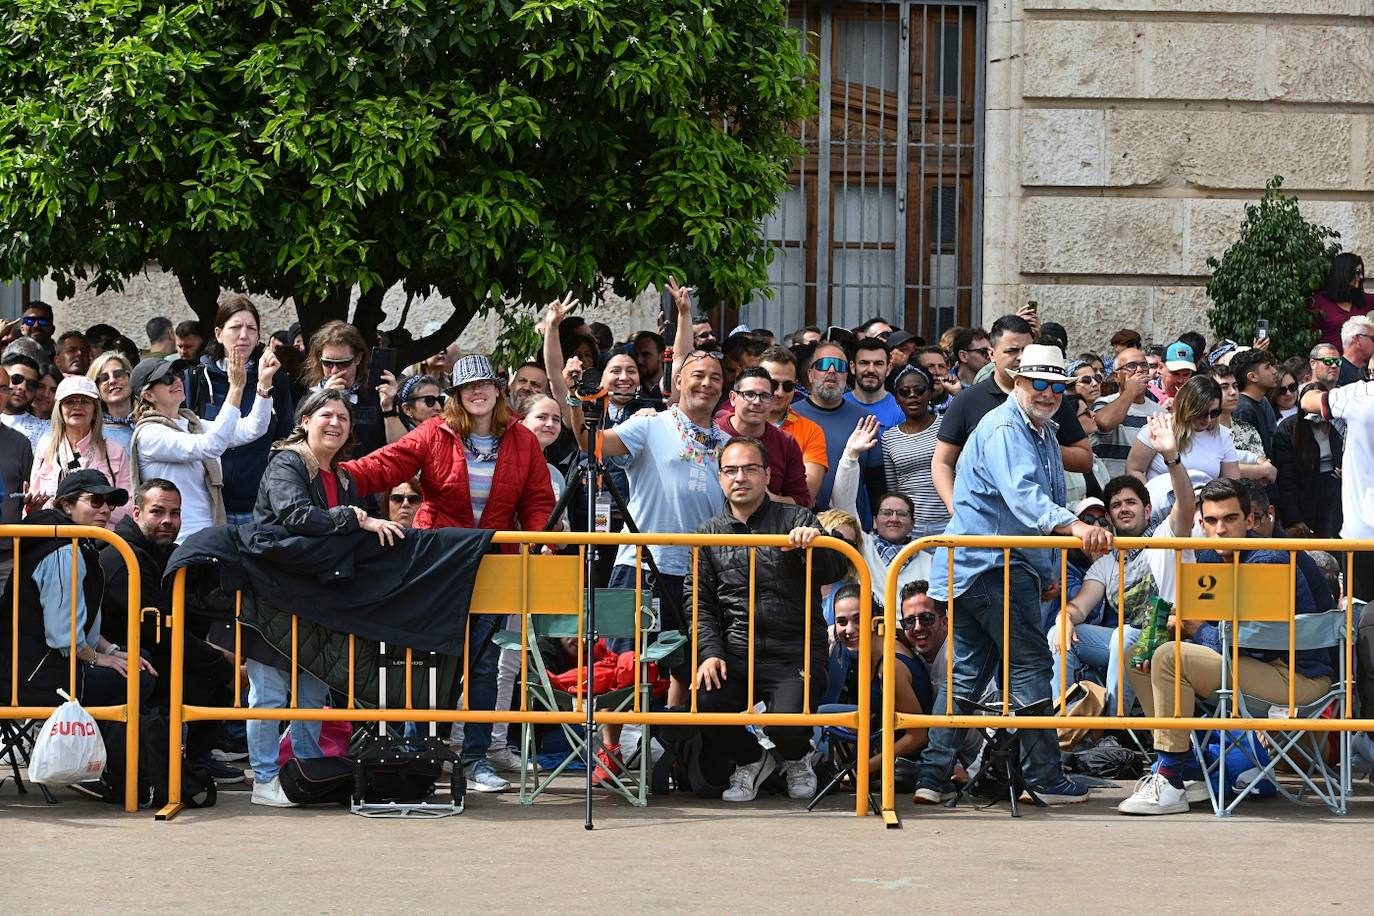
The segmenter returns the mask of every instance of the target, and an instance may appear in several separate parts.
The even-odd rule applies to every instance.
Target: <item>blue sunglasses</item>
[[[823,357],[814,362],[812,368],[820,372],[833,371],[840,373],[845,373],[848,369],[848,361],[837,357]]]
[[[1052,382],[1045,379],[1031,379],[1033,389],[1038,392],[1042,392],[1048,389],[1055,394],[1063,394],[1067,388],[1067,384],[1060,382]]]

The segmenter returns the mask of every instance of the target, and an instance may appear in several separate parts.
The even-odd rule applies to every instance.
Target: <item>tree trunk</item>
[[[397,361],[397,365],[408,365],[416,363],[438,352],[456,340],[465,329],[477,312],[477,305],[455,307],[453,312],[434,333],[417,339],[407,346],[399,348]],[[461,301],[454,299],[450,301]]]
[[[203,267],[185,268],[177,268],[174,272],[186,300],[207,334],[212,333],[221,287],[207,263]]]

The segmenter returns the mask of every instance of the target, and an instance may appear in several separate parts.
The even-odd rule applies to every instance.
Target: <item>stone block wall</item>
[[[983,316],[985,323],[1030,298],[1040,301],[1042,315],[1065,323],[1077,343],[1103,346],[1113,329],[1132,325],[1160,343],[1191,327],[1205,332],[1207,259],[1222,253],[1237,235],[1245,204],[1258,198],[1270,176],[1283,175],[1285,191],[1298,194],[1307,217],[1341,231],[1343,247],[1369,256],[1374,229],[1374,0],[989,0],[988,17]]]

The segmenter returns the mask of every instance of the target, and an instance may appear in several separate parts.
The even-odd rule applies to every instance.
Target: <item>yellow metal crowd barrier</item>
[[[95,539],[112,545],[118,551],[128,570],[128,613],[126,646],[131,663],[125,703],[117,706],[87,707],[86,711],[97,720],[125,722],[127,730],[125,788],[125,811],[132,812],[138,809],[138,713],[140,702],[140,681],[137,661],[140,650],[141,590],[138,562],[125,540],[107,529],[88,526],[72,525],[47,526],[6,524],[0,526],[0,538],[10,538],[13,544],[14,576],[20,568],[22,544],[25,540],[55,538],[70,539],[74,549],[81,539]],[[17,584],[12,590],[9,706],[0,706],[0,718],[21,720],[44,719],[55,711],[56,706],[20,706],[19,701],[20,668],[19,657],[20,590]],[[76,599],[82,585],[77,578],[77,565],[72,563],[72,597],[68,695],[77,698],[77,617]],[[34,582],[27,587],[38,588]]]
[[[630,544],[639,555],[645,546],[690,546],[694,583],[703,547],[730,546],[750,548],[749,639],[747,705],[741,712],[698,712],[695,673],[700,663],[697,630],[703,596],[696,592],[684,597],[683,617],[689,629],[692,680],[689,712],[656,712],[642,708],[637,665],[633,707],[619,712],[597,712],[596,721],[602,724],[847,727],[857,734],[857,783],[868,785],[870,730],[870,695],[873,664],[869,639],[860,645],[858,711],[821,714],[811,710],[811,615],[812,551],[826,549],[840,552],[854,568],[859,579],[861,624],[867,633],[871,625],[871,584],[861,553],[843,540],[819,536],[807,550],[803,676],[805,684],[803,711],[796,713],[754,712],[755,556],[759,547],[784,548],[790,544],[787,535],[739,535],[497,532],[493,544],[519,545],[519,554],[484,556],[474,588],[465,642],[470,639],[472,616],[520,614],[523,647],[533,614],[578,615],[580,633],[584,632],[585,552],[590,546]],[[244,705],[236,682],[233,707],[211,707],[184,704],[184,638],[186,622],[185,569],[178,571],[173,589],[170,735],[172,749],[179,748],[183,723],[207,720],[279,720],[401,722],[507,722],[525,725],[582,724],[586,716],[579,697],[571,711],[528,710],[524,688],[519,710],[468,710],[465,703],[453,710],[414,708],[410,702],[411,651],[406,650],[406,706],[401,708],[363,708],[355,705],[354,638],[349,640],[349,689],[345,706],[337,709],[253,708]],[[181,754],[170,753],[169,804],[157,815],[160,820],[172,819],[181,809]],[[540,556],[542,545],[577,545],[577,555]],[[292,703],[297,695],[296,619],[292,617]],[[868,793],[857,791],[856,815],[868,814]],[[235,658],[241,662],[241,625],[235,621]],[[528,658],[521,648],[521,685],[528,683]],[[642,606],[643,574],[635,578],[636,607]],[[578,639],[578,666],[582,668],[584,642]],[[462,683],[467,684],[467,658],[465,652]]]
[[[1181,619],[1229,620],[1233,626],[1249,620],[1287,620],[1290,632],[1288,668],[1293,671],[1297,550],[1321,550],[1346,557],[1345,569],[1350,570],[1355,553],[1374,549],[1374,542],[1314,539],[1117,537],[1114,542],[1118,567],[1117,608],[1125,606],[1125,564],[1128,551],[1138,548],[1173,550],[1179,602],[1175,610]],[[1069,716],[1066,704],[1055,715],[1019,716],[1010,715],[1010,690],[1002,690],[1003,715],[906,714],[895,711],[895,690],[883,689],[881,720],[882,764],[882,814],[889,827],[899,825],[895,801],[895,734],[905,728],[948,728],[1109,729],[1131,728],[1164,730],[1287,731],[1374,731],[1374,719],[1350,719],[1354,691],[1353,662],[1355,625],[1351,575],[1345,575],[1345,593],[1337,598],[1346,618],[1344,718],[1295,718],[1294,679],[1289,678],[1288,717],[1246,718],[1233,715],[1223,719],[1175,716],[1129,717],[1123,707],[1126,672],[1124,627],[1116,626],[1117,651],[1120,658],[1115,715]],[[1003,553],[1003,646],[1011,647],[1009,601],[1012,550],[1059,547],[1060,581],[1067,581],[1067,550],[1083,546],[1076,537],[938,536],[925,537],[904,547],[890,566],[885,588],[883,685],[892,684],[896,661],[896,628],[902,612],[898,598],[899,576],[905,563],[920,551],[943,547],[1000,549]],[[1216,590],[1220,613],[1205,614],[1185,592],[1183,550],[1233,550],[1229,580]],[[1240,550],[1281,550],[1289,554],[1288,566],[1246,566],[1247,575],[1255,569],[1280,570],[1282,582],[1276,595],[1260,596],[1260,601],[1248,600],[1241,586]],[[957,601],[949,603],[944,696],[953,695],[954,634],[958,625]],[[1175,627],[1172,639],[1175,659],[1174,709],[1180,708],[1182,628]],[[1232,692],[1240,692],[1239,642],[1232,642]],[[1001,683],[1009,684],[1011,651],[1002,651]],[[1063,623],[1069,599],[1061,588],[1059,635],[1068,638]],[[1066,665],[1054,692],[1061,697],[1069,685]],[[948,580],[954,579],[955,552],[947,551]],[[1209,565],[1212,586],[1228,572]]]

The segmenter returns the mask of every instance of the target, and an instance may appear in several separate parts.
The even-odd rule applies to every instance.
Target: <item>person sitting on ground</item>
[[[141,647],[156,670],[172,671],[171,639],[162,637],[164,620],[172,613],[171,588],[163,585],[167,563],[175,547],[181,524],[181,496],[173,482],[156,478],[143,481],[133,495],[133,513],[116,523],[113,531],[125,540],[138,562],[142,618]],[[188,627],[185,634],[183,700],[190,705],[226,706],[233,702],[232,686],[239,673],[232,654],[205,641]],[[106,583],[101,632],[111,642],[126,638],[128,614],[128,568],[116,545],[104,542],[100,548],[100,561]],[[223,764],[212,756],[223,722],[197,720],[186,725],[185,756],[222,785],[244,782],[243,770]],[[151,700],[163,708],[169,702],[170,677],[158,678]]]
[[[343,390],[327,386],[308,395],[298,407],[296,429],[276,447],[262,481],[253,521],[259,525],[281,525],[289,534],[324,537],[361,530],[376,533],[381,544],[389,546],[406,534],[396,522],[373,518],[363,510],[358,488],[340,460],[352,445],[352,406]],[[321,708],[329,696],[327,685],[302,668],[296,672],[296,697],[290,697],[292,684],[291,659],[285,659],[260,640],[252,639],[246,650],[250,707],[275,709],[293,705],[298,708]],[[254,776],[252,803],[272,807],[294,807],[279,784],[279,724],[269,720],[249,720],[247,728],[250,763]],[[320,722],[297,721],[290,724],[293,753],[300,758],[320,757]]]
[[[32,506],[51,507],[53,495],[66,475],[79,468],[95,468],[127,495],[117,506],[111,516],[114,522],[128,514],[127,494],[131,479],[130,457],[117,443],[105,441],[99,406],[99,392],[94,382],[83,376],[71,376],[61,381],[56,394],[56,408],[52,412],[49,433],[39,442],[29,483],[28,503]]]
[[[815,516],[806,508],[778,503],[768,498],[769,462],[766,447],[759,440],[736,437],[720,451],[719,476],[728,508],[700,525],[699,534],[788,534],[790,548],[758,548],[751,564],[749,547],[725,546],[700,548],[699,564],[689,572],[682,591],[698,602],[698,709],[704,712],[741,712],[747,704],[746,687],[753,681],[755,696],[771,712],[798,712],[817,703],[826,689],[827,630],[821,613],[820,585],[836,581],[844,572],[843,558],[834,550],[805,550],[821,532]],[[733,766],[723,800],[735,802],[752,801],[777,762],[743,726],[707,727],[703,733],[702,765],[724,775]],[[816,778],[809,761],[811,728],[802,726],[770,726],[766,732],[781,754],[789,797],[809,798],[816,793]],[[803,676],[809,655],[810,697]],[[808,623],[804,608],[809,608],[809,645],[805,639]],[[808,561],[811,595],[806,595]]]
[[[1178,627],[1189,640],[1177,646],[1172,640],[1159,646],[1151,659],[1129,673],[1147,716],[1194,716],[1196,696],[1211,697],[1222,687],[1222,661],[1214,623],[1182,619],[1175,615],[1169,618],[1170,631]],[[1310,704],[1329,690],[1334,672],[1329,650],[1296,650],[1292,669],[1288,663],[1289,653],[1241,649],[1233,676],[1248,695],[1277,704],[1287,704],[1290,688],[1296,704]],[[1119,813],[1136,815],[1163,815],[1187,812],[1190,804],[1184,777],[1197,772],[1187,729],[1159,729],[1154,731],[1154,745],[1159,754],[1156,771],[1142,778],[1131,795],[1118,805]],[[1206,484],[1199,495],[1202,526],[1208,538],[1246,538],[1252,523],[1249,493],[1241,480],[1219,479]],[[1287,550],[1242,550],[1239,562],[1288,565]],[[1304,576],[1294,577],[1295,615],[1318,611]],[[1233,563],[1233,549],[1198,550],[1198,563]]]
[[[0,626],[0,673],[7,684],[17,676],[19,705],[56,706],[62,703],[58,690],[70,691],[72,636],[75,629],[76,679],[74,699],[89,707],[119,705],[125,703],[130,659],[126,650],[102,636],[102,608],[106,589],[97,543],[84,539],[77,542],[62,538],[43,538],[26,541],[3,595],[4,607],[18,609],[18,646],[14,646],[12,626]],[[34,526],[81,525],[108,528],[112,509],[125,505],[129,495],[94,468],[81,468],[67,473],[58,484],[52,507],[31,513],[24,522]],[[141,698],[151,697],[157,671],[145,656],[132,666],[141,674]],[[17,656],[18,672],[9,668]],[[73,600],[73,580],[78,586]]]
[[[1085,670],[1106,688],[1106,710],[1115,713],[1122,668],[1122,651],[1130,652],[1151,612],[1151,601],[1158,597],[1172,604],[1176,603],[1175,558],[1173,550],[1136,548],[1126,552],[1124,589],[1120,580],[1122,564],[1118,555],[1109,554],[1096,558],[1077,593],[1071,596],[1061,619],[1057,608],[1047,639],[1055,662],[1053,688],[1059,696],[1061,682],[1069,688],[1077,681],[1077,671]],[[1153,448],[1164,455],[1175,499],[1166,521],[1153,522],[1150,491],[1134,476],[1123,475],[1109,481],[1104,491],[1107,516],[1117,537],[1191,537],[1196,504],[1192,484],[1180,461],[1172,423],[1167,413],[1152,416],[1145,427]],[[1119,706],[1129,715],[1135,698],[1128,680]],[[1104,608],[1100,620],[1093,622],[1092,613],[1100,603]]]
[[[861,641],[865,636],[861,627],[859,585],[848,582],[835,590],[835,608],[834,637],[827,677],[828,683],[826,702],[816,709],[818,713],[853,711],[858,705],[858,661]],[[922,715],[933,703],[929,670],[910,642],[904,619],[895,637],[895,710],[900,714]],[[870,711],[879,722],[881,715],[884,640],[880,627],[883,618],[881,606],[874,604],[867,637],[870,641],[871,679]],[[894,749],[896,756],[914,760],[927,742],[926,728],[906,728],[895,738]],[[869,760],[870,773],[879,773],[882,761],[881,754],[873,754]]]

